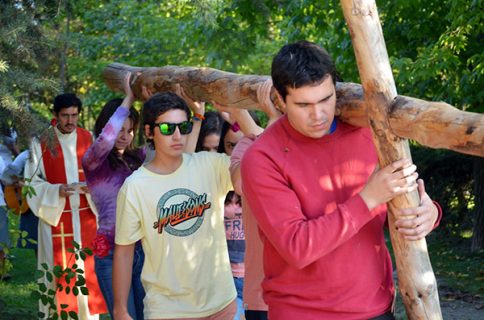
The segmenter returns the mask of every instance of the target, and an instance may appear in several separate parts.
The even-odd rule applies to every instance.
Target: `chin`
[[[319,139],[326,135],[327,132],[325,131],[321,131],[323,132],[312,132],[307,134],[308,137],[315,139]]]

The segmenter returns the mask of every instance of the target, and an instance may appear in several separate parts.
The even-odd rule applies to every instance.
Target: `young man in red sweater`
[[[335,119],[336,93],[335,87],[336,73],[332,60],[324,49],[312,43],[304,41],[284,46],[272,61],[272,81],[283,104],[285,115],[265,131],[246,152],[241,162],[242,188],[248,205],[256,218],[264,245],[264,268],[265,278],[262,285],[270,319],[394,319],[391,311],[394,295],[391,259],[385,244],[384,232],[386,217],[386,202],[399,195],[419,189],[421,201],[419,208],[401,210],[396,225],[409,241],[423,238],[435,227],[440,212],[426,193],[422,180],[417,181],[416,167],[407,158],[397,161],[382,169],[377,169],[377,156],[369,129],[355,127]]]

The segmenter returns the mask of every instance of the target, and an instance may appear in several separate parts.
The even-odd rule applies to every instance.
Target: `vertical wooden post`
[[[393,133],[388,116],[390,107],[397,94],[379,19],[375,0],[341,0],[346,21],[349,27],[365,97],[367,105],[368,118],[377,150],[381,167],[385,166],[396,160],[406,157],[411,158],[408,141],[397,136]],[[439,302],[437,286],[428,255],[425,238],[419,241],[406,241],[396,230],[394,225],[395,219],[394,213],[398,208],[415,207],[419,204],[418,191],[397,198],[388,203],[389,213],[389,225],[392,244],[394,250],[400,290],[407,314],[409,319],[442,319]]]

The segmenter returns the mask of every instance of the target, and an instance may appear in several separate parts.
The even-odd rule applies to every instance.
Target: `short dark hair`
[[[81,101],[75,94],[71,93],[65,93],[63,94],[57,95],[54,100],[54,113],[59,113],[61,109],[72,107],[74,106],[78,108],[78,112],[80,113],[82,109],[82,103]]]
[[[306,41],[300,41],[283,46],[273,59],[271,69],[271,75],[274,86],[282,97],[284,101],[287,95],[287,88],[299,88],[303,86],[314,84],[318,84],[325,80],[328,76],[331,76],[334,84],[336,84],[337,75],[333,61],[325,49],[314,43]]]
[[[150,129],[150,133],[153,133],[154,126],[157,118],[161,115],[170,110],[178,109],[184,111],[187,116],[187,120],[190,121],[191,119],[191,113],[189,108],[185,101],[175,93],[167,92],[163,93],[159,93],[155,94],[148,100],[144,104],[142,112],[143,120],[143,125],[149,125]],[[154,146],[153,139],[147,138],[147,143],[153,148]]]
[[[110,152],[107,159],[110,166],[113,170],[126,164],[133,169],[137,169],[142,163],[139,150],[136,148],[133,139],[121,156],[114,146]],[[122,103],[123,99],[118,98],[110,100],[106,103],[97,118],[95,123],[94,130],[95,137],[98,138],[111,117]],[[133,126],[133,132],[136,134],[139,124],[139,113],[134,107],[130,107],[128,118],[132,120]]]

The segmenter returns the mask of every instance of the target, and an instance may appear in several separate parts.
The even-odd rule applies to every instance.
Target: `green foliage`
[[[21,247],[27,247],[27,242],[35,244],[37,242],[28,236],[28,232],[19,230],[17,226],[19,225],[20,215],[15,214],[14,210],[8,208],[7,213],[8,217],[8,226],[9,238],[11,242],[15,244],[20,243]],[[14,267],[12,262],[10,258],[11,251],[11,247],[6,243],[0,242],[0,246],[5,254],[5,258],[0,265],[0,279],[5,275],[9,273]]]
[[[65,319],[69,316],[74,319],[77,319],[77,314],[73,311],[67,311],[68,304],[60,304],[60,311],[56,304],[55,297],[56,293],[64,291],[67,294],[71,294],[78,296],[79,294],[88,295],[89,293],[84,276],[83,268],[79,268],[77,264],[70,264],[73,258],[77,259],[81,258],[84,262],[88,255],[92,255],[92,250],[88,248],[82,248],[77,242],[72,241],[73,248],[68,248],[67,251],[71,253],[66,268],[56,265],[51,268],[46,262],[41,264],[41,269],[37,270],[37,279],[44,279],[38,283],[38,288],[32,291],[31,296],[33,299],[38,300],[48,309],[48,314],[39,313],[39,318],[54,319]],[[63,279],[67,285],[63,286],[61,283]]]
[[[49,1],[34,1],[7,0],[0,3],[0,45],[0,111],[1,115],[0,124],[7,127],[15,126],[20,135],[22,143],[26,144],[28,137],[41,131],[43,126],[39,117],[29,109],[33,101],[38,102],[44,101],[45,97],[59,89],[52,76],[52,67],[54,46],[43,26],[43,22],[49,18],[48,10]]]
[[[38,300],[31,298],[31,291],[36,289],[37,285],[33,280],[32,272],[36,267],[36,258],[33,250],[22,249],[18,248],[13,248],[10,252],[10,258],[15,267],[10,271],[12,278],[8,281],[0,281],[0,319],[38,319]]]
[[[484,91],[482,93],[484,69],[482,63],[484,56],[481,44],[482,40],[484,12],[482,8],[482,1],[464,1],[452,0],[437,2],[428,0],[418,1],[389,1],[381,4],[380,11],[383,17],[384,33],[397,85],[401,94],[416,96],[423,99],[434,100],[442,100],[464,110],[479,112],[483,112]]]
[[[482,262],[484,258],[484,251],[470,252],[470,239],[460,239],[452,238],[450,241],[449,238],[438,235],[429,242],[429,251],[431,255],[431,259],[435,272],[437,278],[445,279],[445,284],[455,291],[466,292],[480,296],[484,295],[484,288],[482,285],[484,278],[482,272]]]
[[[473,171],[473,157],[444,150],[435,150],[419,146],[412,146],[412,155],[414,162],[417,166],[420,178],[425,181],[426,189],[430,196],[441,205],[443,212],[443,216],[439,232],[443,233],[449,236],[460,238],[463,232],[472,230],[473,222],[473,213],[476,199],[472,191],[472,187],[474,182]]]

